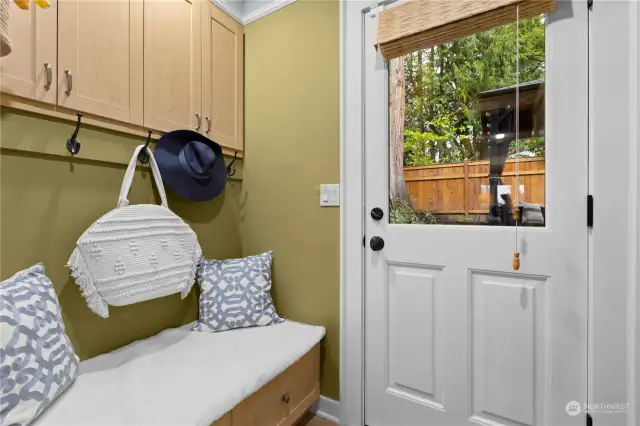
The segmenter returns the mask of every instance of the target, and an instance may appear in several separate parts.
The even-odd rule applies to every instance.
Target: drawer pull
[[[196,120],[197,124],[195,130],[195,131],[199,132],[201,127],[201,117],[199,113],[195,113]]]
[[[73,77],[72,73],[70,69],[65,69],[66,78],[67,82],[67,90],[65,91],[65,95],[70,96],[72,90],[73,84]]]
[[[290,396],[288,394],[284,394],[282,397],[282,402],[285,402],[283,403],[288,404],[290,401]]]
[[[44,86],[45,90],[49,90],[51,86],[52,80],[52,68],[50,63],[44,63],[45,71],[46,82]]]
[[[209,117],[207,116],[205,116],[205,120],[207,124],[207,127],[205,131],[207,133],[209,133],[211,129],[211,121]]]

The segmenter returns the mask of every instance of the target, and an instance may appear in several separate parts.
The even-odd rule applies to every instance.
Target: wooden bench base
[[[244,400],[224,416],[215,422],[211,426],[293,426],[299,421],[319,397],[320,349],[318,344],[305,355],[281,374],[256,392]]]

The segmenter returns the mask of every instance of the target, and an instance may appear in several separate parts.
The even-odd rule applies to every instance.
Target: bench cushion
[[[82,362],[76,383],[37,420],[35,426],[163,426],[208,426],[250,395],[279,375],[315,346],[325,334],[324,328],[288,321],[273,326],[248,328],[216,333],[204,333],[188,331],[192,324],[181,328],[167,330],[151,338],[136,342],[107,354]]]

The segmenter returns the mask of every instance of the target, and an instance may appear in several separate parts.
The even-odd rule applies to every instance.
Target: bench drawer
[[[309,352],[284,372],[234,408],[231,413],[231,426],[291,426],[308,410],[310,406],[319,396],[319,346],[316,346]]]
[[[302,404],[313,394],[319,380],[319,375],[316,370],[319,365],[319,349],[316,347],[290,367],[279,377],[281,399],[287,409],[287,415],[294,414],[297,408]],[[315,401],[316,397],[311,402]]]

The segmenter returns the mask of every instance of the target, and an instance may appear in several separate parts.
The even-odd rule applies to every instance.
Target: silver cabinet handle
[[[72,73],[70,69],[65,69],[65,73],[67,81],[67,89],[65,92],[65,93],[68,97],[71,93],[71,92],[73,85],[73,78]]]
[[[49,90],[51,86],[52,80],[52,68],[50,63],[44,63],[45,71],[45,83],[44,88],[45,90]]]
[[[195,113],[196,121],[197,121],[197,125],[195,129],[197,131],[199,131],[201,126],[201,118],[199,113]]]
[[[209,117],[207,116],[205,116],[206,124],[207,122],[207,127],[205,131],[207,133],[209,133],[211,129],[211,121]]]

